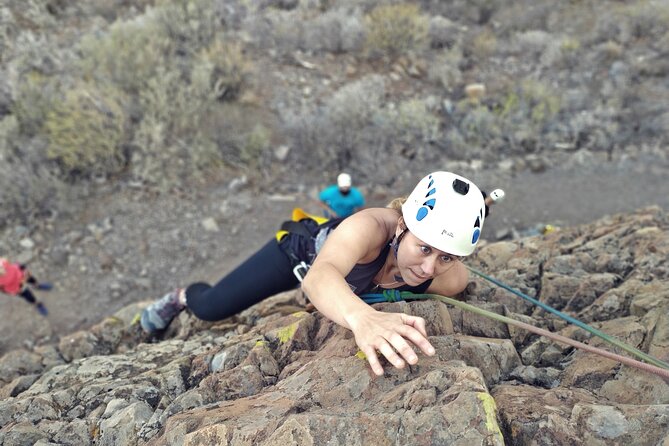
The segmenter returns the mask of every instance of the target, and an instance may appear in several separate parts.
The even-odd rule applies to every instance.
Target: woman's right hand
[[[435,355],[435,350],[428,340],[423,318],[402,313],[393,313],[379,312],[368,306],[367,311],[360,312],[347,318],[347,324],[353,332],[357,345],[365,355],[374,373],[378,376],[383,375],[384,370],[379,360],[378,353],[382,354],[386,359],[398,369],[402,369],[407,362],[412,365],[418,363],[418,358],[412,346],[416,346],[424,353],[430,356]]]

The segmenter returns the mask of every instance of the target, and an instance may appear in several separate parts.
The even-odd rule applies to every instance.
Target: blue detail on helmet
[[[480,236],[481,231],[479,228],[475,228],[472,238],[472,244],[476,244]]]
[[[430,210],[434,209],[436,203],[436,199],[432,198],[425,201],[422,207],[417,211],[416,220],[420,221],[425,218]],[[432,188],[433,183],[434,185],[434,180],[430,174],[429,178],[430,180],[427,187],[429,190],[425,197],[428,197],[436,193],[436,188]]]

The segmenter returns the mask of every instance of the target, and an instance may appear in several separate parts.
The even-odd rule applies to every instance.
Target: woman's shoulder
[[[387,208],[367,208],[357,212],[343,221],[348,226],[356,227],[366,232],[373,232],[378,234],[385,238],[387,233],[394,234],[400,215],[398,211]]]
[[[380,223],[385,224],[396,225],[400,216],[400,214],[397,210],[389,208],[383,207],[369,207],[371,208],[366,208],[357,212],[354,216],[357,215],[377,220]]]
[[[453,267],[446,272],[434,278],[427,291],[431,293],[440,294],[448,296],[453,296],[462,292],[466,287],[469,281],[469,274],[464,264],[458,261]]]

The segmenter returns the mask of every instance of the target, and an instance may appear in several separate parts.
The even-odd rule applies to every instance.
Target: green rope
[[[613,345],[622,349],[627,352],[656,366],[665,369],[669,369],[669,364],[645,353],[640,350],[598,330],[562,312],[521,292],[516,290],[492,277],[471,267],[465,265],[468,270],[498,286],[520,297],[525,300],[530,302],[551,313],[556,315],[562,319],[575,325]]]

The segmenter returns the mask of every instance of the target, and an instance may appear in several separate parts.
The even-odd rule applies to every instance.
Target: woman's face
[[[415,286],[435,277],[449,270],[459,258],[432,247],[416,237],[411,232],[407,230],[402,239],[399,245],[397,256],[397,264],[403,279],[408,285]]]

